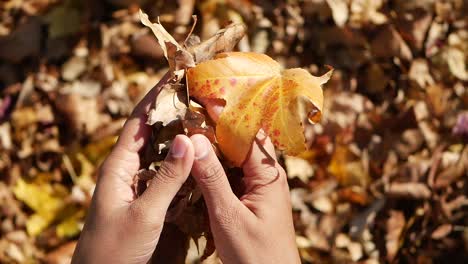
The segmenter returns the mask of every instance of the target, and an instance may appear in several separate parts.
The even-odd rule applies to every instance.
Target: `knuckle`
[[[206,186],[210,186],[215,185],[224,177],[225,173],[223,168],[221,165],[214,163],[210,163],[202,170],[201,171],[199,178],[200,182]]]
[[[258,184],[262,185],[266,185],[270,183],[274,182],[280,179],[281,177],[281,173],[277,166],[268,166],[262,165],[251,169],[254,173],[254,176],[260,176],[258,177],[254,177],[259,181]]]
[[[156,215],[150,215],[150,211],[144,204],[136,202],[136,203],[131,204],[128,209],[128,219],[133,223],[130,223],[136,226],[136,227],[141,226],[150,227],[152,230],[157,229],[161,229],[163,224],[162,225],[163,221],[160,216]],[[133,225],[128,225],[131,226]]]
[[[240,220],[240,211],[238,207],[233,204],[231,204],[224,207],[220,207],[213,210],[213,216],[220,228],[224,230],[228,230],[235,229],[239,226]]]
[[[168,163],[163,163],[163,164],[158,170],[156,178],[163,183],[171,183],[179,179],[178,174],[178,172],[174,166]]]

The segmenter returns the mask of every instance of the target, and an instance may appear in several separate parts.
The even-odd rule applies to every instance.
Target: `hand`
[[[110,154],[102,165],[91,205],[86,222],[72,260],[73,263],[147,263],[156,248],[163,226],[166,212],[173,198],[187,178],[191,170],[194,158],[194,148],[188,137],[179,134],[174,140],[170,151],[158,172],[142,196],[135,198],[132,186],[133,178],[139,169],[140,165],[139,152],[148,140],[151,133],[151,128],[145,124],[148,111],[154,99],[161,84],[158,84],[139,104],[125,124],[118,141]]]
[[[245,193],[240,199],[236,197],[230,186],[226,175],[208,139],[201,135],[195,135],[191,137],[195,152],[195,160],[193,166],[192,173],[201,189],[207,205],[211,228],[217,250],[221,259],[224,264],[235,263],[301,263],[295,241],[295,237],[289,191],[286,174],[277,162],[274,148],[270,140],[261,130],[243,166],[245,188]],[[215,120],[222,108],[205,103],[211,115]]]

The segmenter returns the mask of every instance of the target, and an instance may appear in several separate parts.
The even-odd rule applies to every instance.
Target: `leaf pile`
[[[419,263],[468,262],[467,168],[468,164],[467,62],[468,58],[467,1],[314,0],[288,1],[214,0],[148,1],[6,0],[0,6],[0,183],[0,263],[67,263],[72,253],[90,201],[99,164],[112,146],[123,123],[135,104],[158,80],[165,78],[172,90],[158,98],[154,127],[174,126],[159,135],[145,157],[163,157],[174,133],[189,131],[214,136],[213,124],[205,120],[200,106],[188,105],[184,96],[186,81],[174,81],[175,74],[168,75],[166,53],[173,71],[185,70],[187,51],[196,63],[201,63],[226,50],[265,53],[283,68],[303,68],[315,76],[324,75],[327,65],[334,65],[334,74],[323,89],[322,121],[312,126],[304,122],[304,137],[308,150],[295,157],[279,155],[288,173],[297,243],[304,263]],[[167,220],[172,222],[165,235],[171,248],[189,249],[186,258],[187,263],[198,263],[205,247],[210,249],[209,239],[169,240],[197,227],[199,234],[206,230],[206,221],[195,212],[203,211],[200,195],[189,181],[172,206]],[[162,49],[152,31],[140,23],[140,8],[148,14],[151,21],[160,21],[175,40]],[[229,27],[230,23],[247,25],[244,39],[238,27]],[[238,179],[237,171],[229,168],[230,180]],[[199,16],[192,35],[192,14]],[[169,124],[177,116],[184,117],[184,122]],[[158,115],[180,109],[173,117]],[[227,36],[221,45],[207,45]],[[177,102],[172,109],[163,101]],[[210,257],[205,263],[217,261]]]

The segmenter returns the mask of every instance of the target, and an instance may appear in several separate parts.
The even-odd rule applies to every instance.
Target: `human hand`
[[[73,258],[72,263],[147,263],[156,248],[163,226],[166,212],[173,198],[187,178],[191,170],[194,158],[194,148],[188,137],[179,134],[174,140],[170,152],[145,192],[140,197],[136,198],[132,188],[133,178],[140,167],[139,152],[147,142],[151,133],[151,127],[146,124],[147,113],[162,83],[161,81],[139,104],[125,124],[118,141],[111,152],[102,165],[99,175],[91,206]]]
[[[248,157],[243,165],[245,193],[242,197],[237,198],[230,187],[227,177],[208,139],[201,135],[195,135],[191,137],[195,152],[195,159],[192,170],[192,174],[200,187],[207,205],[211,228],[218,253],[224,264],[235,263],[301,263],[295,241],[295,236],[292,215],[290,197],[286,174],[277,161],[274,148],[270,140],[264,133],[260,131]],[[216,119],[223,107],[205,103],[211,116]]]

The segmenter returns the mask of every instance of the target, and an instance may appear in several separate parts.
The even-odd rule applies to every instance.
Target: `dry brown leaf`
[[[220,30],[209,39],[199,44],[190,46],[188,50],[193,56],[196,63],[200,63],[207,60],[214,58],[219,53],[232,51],[237,44],[244,36],[246,32],[246,27],[242,24],[236,24],[234,23],[229,25],[225,28]]]
[[[291,178],[297,177],[303,181],[301,182],[307,183],[312,176],[313,176],[314,170],[313,166],[306,160],[302,158],[298,157],[288,156],[287,155],[284,157],[285,161],[285,166],[288,177]]]
[[[378,11],[382,6],[384,1],[380,0],[355,0],[351,2],[350,8],[351,14],[350,19],[352,24],[359,26],[361,26],[369,22],[378,25],[385,23],[387,21],[387,17],[382,13]]]
[[[177,80],[181,80],[185,73],[185,69],[195,66],[195,62],[193,56],[176,41],[166,30],[160,23],[153,23],[149,20],[148,15],[144,13],[140,9],[140,19],[142,24],[150,28],[158,40],[158,42],[162,49],[164,53],[164,55],[168,61],[171,74],[177,78]]]
[[[379,58],[386,58],[397,57],[407,61],[414,59],[412,53],[410,49],[399,33],[394,26],[390,25],[382,26],[376,37],[372,40],[371,44],[371,49],[374,55]],[[387,43],[383,46],[382,43]]]
[[[434,85],[434,80],[430,72],[429,67],[427,60],[419,58],[414,60],[413,60],[408,74],[410,79],[417,83],[418,84],[420,88],[424,88],[428,86]]]
[[[326,0],[332,12],[332,16],[334,20],[336,25],[339,27],[343,27],[346,23],[348,19],[349,13],[348,5],[348,1],[344,0]]]
[[[386,259],[390,262],[392,262],[398,252],[401,245],[400,241],[402,233],[406,223],[404,215],[401,211],[391,210],[389,217],[386,223],[386,228],[387,232],[385,236],[386,243],[385,245],[387,252]]]
[[[391,183],[387,192],[387,195],[392,196],[390,197],[417,199],[426,199],[430,198],[431,194],[431,190],[425,184],[421,183],[416,183],[409,182],[405,183]]]
[[[432,232],[431,237],[433,239],[437,239],[435,240],[441,239],[445,237],[451,233],[453,229],[453,226],[450,224],[443,224],[438,227]]]
[[[187,102],[186,93],[182,86],[166,84],[161,89],[156,99],[154,108],[149,111],[148,116],[147,124],[151,125],[158,124],[165,126],[174,121],[183,119],[187,111],[187,107],[186,102]]]
[[[454,47],[450,47],[448,48],[447,48],[444,54],[445,54],[448,66],[450,71],[453,75],[459,79],[464,81],[468,81],[468,70],[465,62],[467,57],[467,54],[466,54],[461,50]]]
[[[110,121],[110,117],[104,114],[99,110],[99,106],[96,98],[86,98],[74,93],[64,94],[60,95],[56,102],[56,106],[59,111],[65,116],[66,120],[75,132],[83,132],[87,134],[93,133],[101,126]]]

